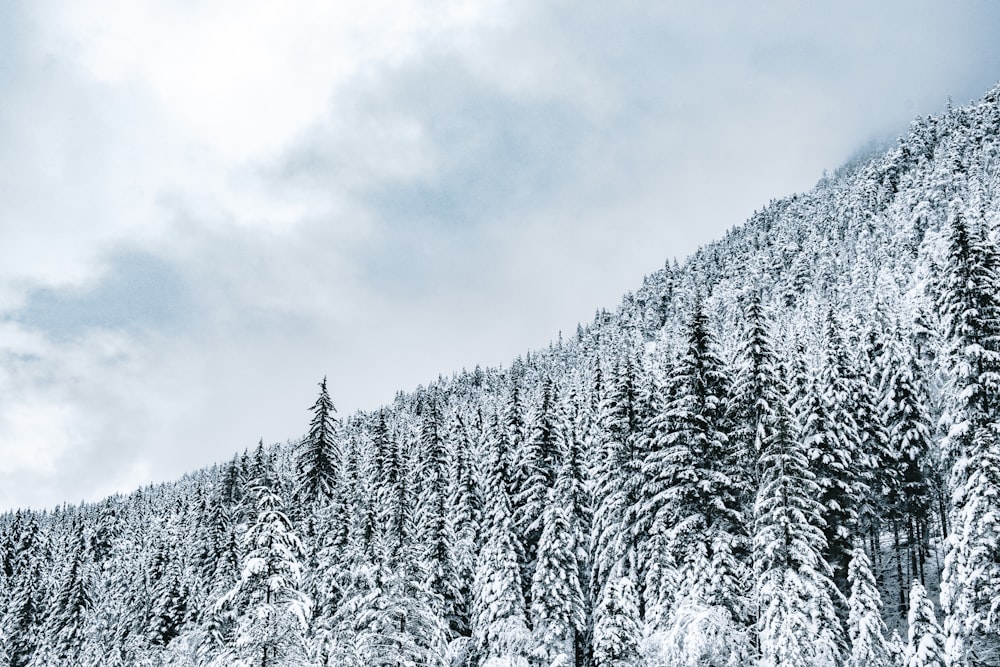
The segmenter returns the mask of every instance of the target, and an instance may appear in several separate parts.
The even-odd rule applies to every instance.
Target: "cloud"
[[[146,328],[176,330],[199,315],[195,312],[189,285],[178,269],[160,258],[144,254],[126,254],[115,257],[93,287],[60,290],[44,288],[29,292],[22,308],[17,311],[16,318],[31,325],[56,340],[72,339],[94,328],[126,331],[139,334]]]
[[[668,257],[683,257],[777,196],[807,188],[869,140],[902,133],[913,114],[940,111],[949,93],[960,103],[991,86],[1000,70],[996,3],[841,3],[825,6],[668,3],[377,1],[328,3],[208,2],[47,1],[5,4],[0,21],[0,232],[0,507],[90,498],[207,465],[255,443],[295,437],[304,431],[317,380],[326,374],[341,414],[391,401],[393,394],[465,366],[503,364],[616,302]]]

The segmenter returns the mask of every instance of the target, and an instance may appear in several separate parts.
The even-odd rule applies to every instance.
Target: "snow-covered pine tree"
[[[240,579],[216,604],[217,613],[233,616],[236,624],[235,642],[231,649],[232,658],[262,667],[300,659],[305,653],[303,638],[308,626],[311,602],[301,591],[301,563],[303,556],[302,546],[283,510],[283,501],[272,488],[273,482],[265,478],[253,482],[247,494],[256,500],[256,516],[243,537],[245,551]]]
[[[778,386],[774,379],[779,372],[778,361],[771,339],[770,328],[772,324],[764,312],[759,291],[754,290],[749,296],[745,309],[743,335],[737,352],[729,404],[727,411],[732,423],[732,431],[729,438],[730,446],[736,449],[734,458],[738,463],[737,472],[743,471],[741,490],[741,506],[751,506],[757,485],[757,473],[755,469],[761,447],[762,430],[772,410],[772,404],[782,398],[775,395]]]
[[[948,656],[951,664],[967,664],[975,667],[1000,664],[1000,439],[995,425],[976,428],[971,441],[971,455],[967,462],[969,470],[964,486],[953,488],[954,519],[951,523],[953,530],[949,540],[942,585],[942,605],[947,611],[945,622]],[[964,462],[960,459],[956,467]]]
[[[757,467],[760,483],[754,508],[754,532],[753,539],[756,594],[759,613],[757,621],[758,647],[761,667],[836,667],[840,666],[843,641],[834,603],[839,593],[832,581],[829,564],[824,560],[826,542],[823,530],[823,507],[818,500],[820,488],[809,468],[807,455],[795,429],[795,424],[783,399],[770,405],[770,413],[761,428],[760,457]]]
[[[336,435],[335,424],[336,410],[327,390],[327,380],[325,376],[319,384],[320,394],[311,408],[312,416],[309,432],[302,445],[297,462],[299,497],[305,502],[327,501],[336,491],[342,455]]]
[[[887,429],[889,458],[883,463],[895,466],[891,474],[880,471],[881,477],[890,483],[883,483],[887,517],[893,530],[896,565],[896,585],[899,590],[898,608],[901,615],[909,608],[906,601],[906,582],[916,578],[924,581],[932,508],[930,481],[932,474],[932,440],[930,431],[929,398],[915,358],[896,344],[888,347],[883,364],[884,371],[880,391],[882,398],[880,406]],[[905,535],[908,555],[904,568],[900,534]]]
[[[662,443],[653,443],[644,465],[647,480],[640,523],[664,534],[664,545],[670,560],[680,568],[679,576],[688,590],[679,592],[682,599],[692,591],[697,591],[698,601],[687,599],[685,603],[724,608],[737,626],[748,625],[748,543],[745,524],[739,501],[742,494],[737,454],[728,445],[728,419],[729,387],[726,368],[714,351],[715,343],[708,329],[707,317],[698,304],[687,331],[686,350],[671,374],[669,394],[673,397],[665,414],[667,425]]]
[[[482,513],[480,490],[476,482],[471,458],[473,454],[472,434],[460,415],[456,414],[451,423],[448,474],[448,494],[446,524],[452,587],[455,596],[450,623],[453,631],[457,636],[468,637],[471,631],[472,607],[472,584],[475,574],[477,553],[481,537]]]
[[[429,667],[445,667],[445,660],[448,626],[436,610],[440,603],[431,603],[434,598],[426,583],[405,568],[392,571],[386,571],[375,586],[365,594],[356,606],[345,610],[344,618],[351,625],[348,638],[349,644],[341,647],[342,652],[335,656],[338,667],[368,667],[374,665],[417,665]]]
[[[590,577],[592,600],[602,590],[611,570],[620,559],[625,558],[631,545],[623,523],[627,509],[625,489],[633,462],[630,455],[634,435],[630,427],[630,404],[625,378],[617,365],[604,383],[594,427],[596,438],[594,443],[595,465],[592,473],[593,513],[591,525],[590,548],[592,559],[592,571]]]
[[[638,642],[640,635],[638,597],[632,580],[625,570],[625,563],[620,561],[611,571],[607,581],[600,593],[594,613],[592,643],[594,667],[627,667],[635,664],[639,661]]]
[[[823,507],[822,515],[826,546],[825,559],[833,569],[834,580],[844,595],[848,595],[847,570],[849,555],[859,531],[859,512],[868,492],[865,480],[868,470],[865,456],[860,450],[861,434],[853,413],[854,384],[857,380],[849,364],[844,342],[839,333],[841,328],[831,309],[824,320],[825,346],[822,370],[810,385],[800,418],[806,450],[820,490],[818,497]]]
[[[858,442],[857,457],[854,463],[860,499],[857,509],[857,539],[866,539],[872,556],[878,564],[881,554],[878,546],[878,538],[886,519],[884,486],[898,486],[894,453],[889,448],[889,438],[884,414],[880,407],[882,400],[879,391],[883,372],[884,350],[887,337],[883,330],[888,319],[877,304],[876,309],[878,324],[867,327],[867,331],[859,324],[852,324],[850,329],[861,332],[858,348],[849,365],[855,370],[850,380],[849,409],[858,427]]]
[[[850,644],[850,653],[846,667],[892,667],[891,659],[892,651],[887,638],[888,631],[882,618],[882,603],[869,558],[862,547],[858,546],[852,552],[848,572],[848,579],[851,590],[849,600],[848,632]]]
[[[409,505],[405,486],[406,480],[404,461],[399,442],[390,432],[384,408],[376,415],[372,435],[372,443],[377,459],[377,465],[380,472],[374,491],[375,514],[376,518],[375,553],[379,562],[392,568],[396,566],[398,556],[404,541],[404,527],[411,509]]]
[[[35,517],[30,514],[17,512],[9,536],[9,552],[5,554],[4,591],[6,596],[3,605],[7,612],[0,615],[0,632],[4,637],[0,641],[5,653],[2,664],[6,667],[25,667],[30,663],[36,648],[40,629],[45,617],[44,600],[45,595],[40,528]]]
[[[64,568],[54,590],[54,595],[46,605],[47,615],[44,625],[42,640],[32,658],[31,665],[58,665],[79,663],[79,651],[86,641],[85,625],[87,612],[92,606],[89,565],[86,552],[86,543],[83,526],[78,523],[70,528],[71,533],[66,548]]]
[[[579,536],[572,522],[572,498],[564,495],[572,489],[567,466],[563,465],[559,470],[555,487],[551,493],[543,515],[543,528],[537,551],[537,563],[534,569],[531,593],[530,616],[533,633],[533,656],[547,667],[556,665],[573,666],[576,661],[576,638],[585,631],[586,623],[583,592],[580,581],[580,566],[577,540]]]
[[[961,201],[952,202],[949,232],[949,252],[939,305],[949,337],[952,400],[946,420],[951,424],[945,442],[946,458],[953,463],[948,485],[951,493],[950,527],[941,592],[948,660],[953,664],[990,665],[1000,662],[1000,450],[1000,290],[997,251],[992,242],[966,221]]]
[[[566,394],[561,411],[562,455],[562,474],[557,488],[566,505],[570,524],[575,534],[576,552],[581,588],[584,598],[584,608],[588,618],[587,628],[591,627],[589,620],[592,610],[590,575],[593,570],[591,554],[589,550],[592,519],[592,497],[589,471],[586,466],[587,417],[583,407],[584,399],[572,388]],[[576,664],[581,665],[587,650],[587,630],[577,633],[576,641]]]
[[[945,656],[945,637],[936,617],[933,604],[929,598],[924,587],[915,579],[911,587],[908,620],[909,628],[904,667],[947,667]]]
[[[548,490],[552,488],[558,463],[558,436],[555,405],[559,401],[551,377],[547,375],[541,379],[540,391],[536,402],[530,409],[527,424],[527,432],[519,463],[519,472],[517,478],[521,481],[513,504],[516,528],[525,551],[526,568],[524,573],[526,581],[531,581],[542,530],[542,517],[546,506]]]
[[[487,450],[489,458],[485,473],[484,499],[487,510],[484,526],[486,537],[477,561],[474,589],[475,597],[473,631],[480,656],[487,665],[494,659],[496,665],[526,666],[530,647],[530,638],[521,581],[521,566],[508,489],[507,468],[504,462],[505,445],[509,436],[507,430],[495,418],[488,437]]]
[[[433,396],[424,409],[421,425],[419,457],[421,485],[416,507],[417,537],[421,547],[420,566],[425,573],[427,586],[442,602],[444,606],[438,613],[449,619],[455,616],[460,595],[453,576],[450,558],[451,548],[447,523],[447,513],[445,505],[448,498],[448,454],[444,440],[445,430],[443,418],[436,400]]]

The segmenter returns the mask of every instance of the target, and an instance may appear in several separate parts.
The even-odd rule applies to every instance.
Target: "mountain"
[[[322,382],[307,437],[242,453],[224,464],[103,502],[0,515],[0,664],[7,665],[839,665],[995,665],[1000,663],[1000,284],[997,271],[1000,218],[1000,85],[977,102],[916,121],[896,146],[847,164],[806,193],[775,200],[720,240],[646,278],[615,312],[601,311],[572,337],[516,360],[507,368],[464,371],[398,396],[382,410],[339,418]]]

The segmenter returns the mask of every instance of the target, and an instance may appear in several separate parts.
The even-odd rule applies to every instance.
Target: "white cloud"
[[[0,232],[0,461],[0,504],[52,504],[177,475],[265,439],[282,441],[303,431],[317,380],[326,373],[342,412],[390,401],[394,392],[474,363],[504,363],[615,302],[669,256],[684,256],[774,197],[807,187],[869,138],[901,130],[912,114],[939,110],[949,92],[959,101],[985,90],[1000,69],[1000,50],[992,30],[1000,8],[991,4],[847,3],[810,9],[799,3],[696,5],[685,3],[569,3],[378,0],[317,3],[46,0],[5,8],[0,20]],[[116,319],[53,317],[47,330],[37,315],[61,306],[126,315],[102,302],[124,292],[172,314],[124,326]],[[145,257],[163,264],[163,276],[180,276],[176,291],[158,291],[121,268],[121,257]]]

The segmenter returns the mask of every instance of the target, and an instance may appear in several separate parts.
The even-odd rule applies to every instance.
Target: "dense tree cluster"
[[[807,193],[774,202],[719,241],[651,275],[614,313],[602,311],[570,339],[518,359],[508,368],[463,372],[403,395],[381,410],[338,419],[324,379],[303,440],[257,448],[179,480],[96,503],[0,515],[0,665],[445,665],[618,666],[622,665],[921,666],[1000,665],[1000,140],[1000,86],[977,103],[915,122],[897,146],[851,163]]]

